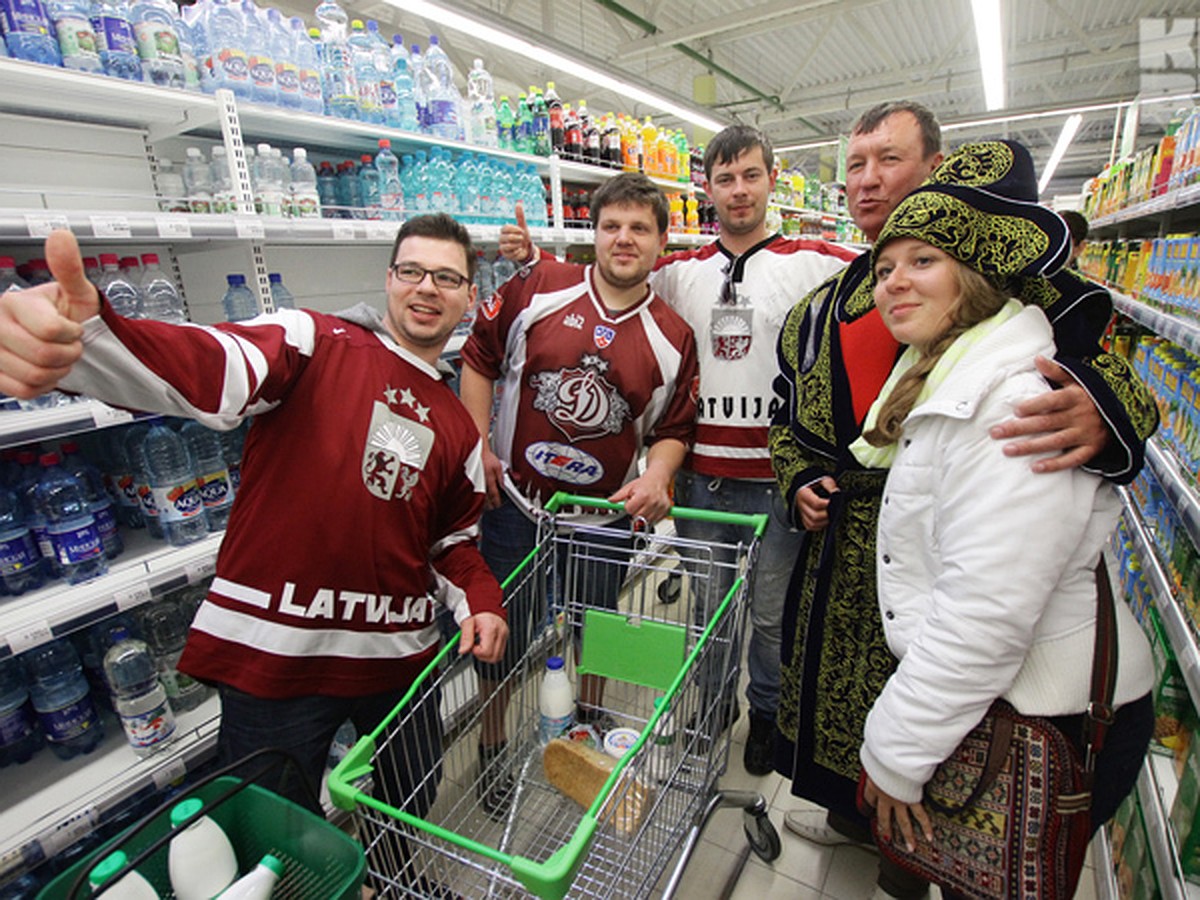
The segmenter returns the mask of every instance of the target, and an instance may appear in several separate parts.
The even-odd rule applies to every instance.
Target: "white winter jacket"
[[[1050,389],[1033,366],[1034,356],[1055,354],[1051,328],[1040,309],[1028,307],[970,349],[930,398],[908,416],[884,492],[877,542],[878,597],[888,644],[901,662],[867,717],[861,757],[865,770],[882,790],[905,802],[919,802],[924,784],[999,696],[1025,714],[1058,715],[1081,713],[1088,703],[1096,601],[1094,566],[1118,516],[1119,501],[1109,484],[1079,469],[1051,474],[1033,474],[1029,457],[1006,457],[987,429],[1011,417],[1016,404]],[[1153,666],[1147,641],[1125,604],[1117,602],[1119,668],[1114,701],[1117,706],[1143,696],[1153,684]]]

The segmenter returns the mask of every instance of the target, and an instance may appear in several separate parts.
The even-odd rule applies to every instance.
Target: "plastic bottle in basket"
[[[128,742],[138,756],[146,756],[162,748],[174,736],[176,729],[175,717],[164,688],[158,679],[156,664],[145,643],[131,637],[125,626],[119,626],[111,632],[113,643],[104,656],[104,671],[113,696],[114,706],[122,725]]]
[[[55,755],[64,760],[93,751],[104,738],[104,727],[93,702],[75,649],[63,638],[32,649],[23,657],[30,675],[30,695],[48,744]]]
[[[148,880],[134,869],[112,885],[106,888],[103,896],[115,900],[158,900],[159,895]],[[92,892],[96,893],[120,871],[128,862],[127,854],[123,851],[118,850],[106,857],[88,873],[88,881]]]
[[[152,426],[145,439],[143,448],[149,480],[159,518],[166,540],[174,546],[182,546],[202,539],[208,530],[203,498],[196,474],[195,465],[182,438],[165,424],[158,423]]]
[[[208,900],[217,896],[237,879],[238,872],[236,853],[227,836],[218,824],[205,814],[183,828],[183,824],[198,813],[204,802],[196,797],[181,802],[171,809],[170,820],[175,833],[170,842],[168,853],[168,867],[171,884],[177,900]]]
[[[62,444],[64,468],[78,480],[83,489],[100,538],[102,549],[107,560],[114,559],[124,551],[124,545],[117,524],[116,509],[104,484],[104,480],[99,470],[85,459],[75,442],[69,441]]]
[[[219,531],[226,527],[235,494],[223,456],[219,433],[195,421],[188,421],[180,432],[194,465],[209,531]]]
[[[19,660],[11,657],[0,661],[0,766],[25,763],[43,746],[44,740],[31,704],[23,668]]]
[[[538,703],[540,716],[539,733],[539,741],[543,746],[564,732],[573,724],[575,707],[574,692],[564,668],[563,657],[553,656],[548,659],[539,692]]]
[[[18,595],[41,587],[45,580],[46,565],[30,528],[25,507],[16,493],[8,488],[0,488],[0,579],[7,594]]]
[[[107,565],[98,527],[82,483],[60,465],[61,460],[57,453],[43,454],[40,461],[44,470],[34,494],[34,501],[45,518],[48,537],[59,569],[69,584],[77,584],[107,573]]]
[[[197,708],[204,700],[208,692],[202,684],[177,670],[177,664],[185,646],[188,628],[188,619],[179,603],[170,597],[146,607],[141,623],[146,642],[154,660],[159,680],[162,684],[172,708],[178,714]]]
[[[284,873],[284,863],[273,855],[267,853],[251,872],[236,881],[220,895],[221,900],[269,900],[277,883]]]

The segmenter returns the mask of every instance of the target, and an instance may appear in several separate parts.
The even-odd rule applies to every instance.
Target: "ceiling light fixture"
[[[1057,141],[1046,164],[1038,186],[1039,195],[1044,193],[1067,149],[1074,138],[1082,122],[1082,114],[1076,113],[1068,118],[1064,124]]]
[[[429,0],[384,0],[403,12],[437,21],[441,26],[463,33],[567,74],[573,75],[593,85],[655,108],[714,132],[720,132],[727,124],[661,96],[629,83],[544,46],[540,46],[517,35]]]
[[[986,106],[988,112],[1005,107],[1005,82],[1003,40],[1001,21],[1000,0],[971,0]]]

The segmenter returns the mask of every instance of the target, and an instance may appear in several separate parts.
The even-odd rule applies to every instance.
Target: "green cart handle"
[[[712,522],[747,527],[754,530],[755,537],[761,539],[767,526],[769,518],[766,514],[742,514],[695,508],[672,506],[669,512],[670,517]],[[604,511],[625,512],[623,504],[583,495],[575,495],[560,491],[552,495],[545,508],[548,513],[555,514],[567,506],[580,506]]]

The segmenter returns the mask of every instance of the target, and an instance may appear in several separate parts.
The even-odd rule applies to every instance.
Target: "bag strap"
[[[1084,757],[1083,762],[1084,786],[1090,789],[1094,775],[1095,759],[1103,747],[1108,728],[1113,724],[1115,713],[1112,703],[1115,687],[1118,659],[1115,606],[1107,566],[1102,553],[1096,567],[1097,607],[1093,663],[1091,681],[1090,702],[1084,713],[1083,728]]]

